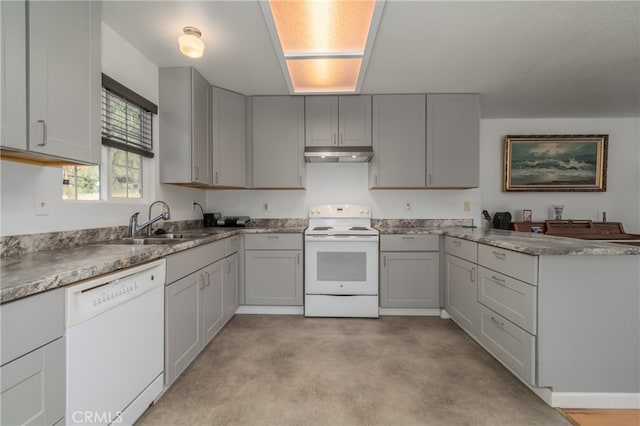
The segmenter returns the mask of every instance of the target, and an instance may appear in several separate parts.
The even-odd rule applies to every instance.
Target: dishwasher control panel
[[[66,305],[65,327],[68,328],[95,316],[113,307],[140,296],[157,287],[164,286],[166,278],[166,262],[164,258],[152,262],[101,276],[65,287]]]

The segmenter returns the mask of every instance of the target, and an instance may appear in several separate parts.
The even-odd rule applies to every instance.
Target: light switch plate
[[[35,216],[47,216],[49,213],[49,206],[48,197],[44,194],[39,194],[39,193],[35,195]]]

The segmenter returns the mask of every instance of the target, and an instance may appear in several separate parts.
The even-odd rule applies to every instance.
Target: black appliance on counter
[[[216,223],[217,226],[238,227],[242,227],[247,225],[250,221],[250,216],[224,216],[216,220],[218,221]]]

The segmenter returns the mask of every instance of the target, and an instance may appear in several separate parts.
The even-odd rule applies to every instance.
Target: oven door
[[[378,295],[378,237],[340,236],[314,236],[306,238],[305,247],[305,294],[331,295]]]

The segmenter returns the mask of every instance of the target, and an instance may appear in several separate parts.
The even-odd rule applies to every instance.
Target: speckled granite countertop
[[[191,229],[192,232],[209,233],[206,237],[162,245],[120,245],[101,243],[88,244],[67,248],[29,253],[19,256],[7,257],[0,259],[0,303],[6,302],[146,262],[174,253],[239,234],[280,232],[293,233],[303,233],[307,223],[283,222],[260,223],[256,221],[245,228],[211,228]],[[425,234],[447,235],[532,255],[640,255],[640,247],[549,236],[538,234],[453,226],[449,223],[437,223],[438,227],[428,223],[405,221],[396,223],[389,221],[379,221],[375,226],[383,234]]]
[[[543,234],[507,231],[503,230],[457,227],[432,227],[382,226],[377,227],[381,234],[408,234],[417,235],[442,234],[532,255],[558,255],[587,256],[596,255],[600,256],[623,255],[640,255],[640,247],[636,246],[593,241],[562,237],[548,236]]]
[[[200,245],[223,239],[237,234],[260,233],[303,233],[307,224],[303,226],[286,226],[258,227],[254,225],[243,228],[206,228],[189,230],[195,232],[209,233],[207,237],[200,238],[168,244],[156,245],[120,245],[101,242],[61,249],[41,251],[14,257],[7,257],[0,259],[0,303],[6,302],[101,275],[156,259]]]

